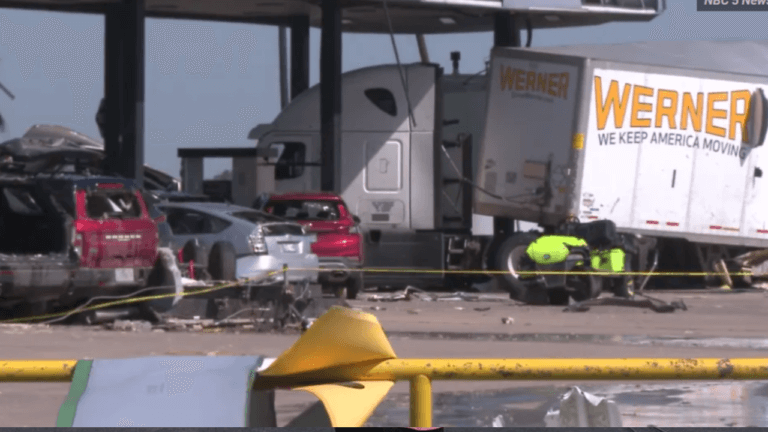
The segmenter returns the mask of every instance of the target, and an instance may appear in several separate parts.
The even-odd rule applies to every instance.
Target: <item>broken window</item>
[[[393,93],[387,89],[381,88],[371,88],[364,91],[366,97],[375,105],[384,112],[393,117],[397,116],[397,105]]]
[[[286,142],[284,143],[274,143],[269,146],[278,151],[278,159],[275,165],[275,180],[284,180],[297,178],[303,175],[306,153],[306,147],[304,143],[298,142]]]
[[[60,253],[66,250],[66,235],[64,215],[57,211],[50,201],[50,197],[31,186],[10,186],[0,186],[0,254],[35,254]]]
[[[225,220],[214,216],[191,210],[176,208],[161,208],[167,216],[167,220],[174,235],[187,235],[216,234],[221,232],[231,226],[231,222]]]
[[[130,191],[100,191],[90,192],[86,195],[86,206],[87,216],[92,219],[98,219],[115,218],[120,219],[141,218],[141,208],[138,200],[135,194]]]
[[[339,211],[336,202],[324,201],[292,200],[280,200],[271,202],[267,205],[266,210],[271,214],[291,220],[314,221],[335,221],[339,219]]]

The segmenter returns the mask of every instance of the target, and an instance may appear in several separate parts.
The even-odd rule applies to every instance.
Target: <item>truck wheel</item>
[[[212,246],[208,264],[208,272],[214,280],[223,281],[234,281],[236,278],[236,253],[234,248],[229,242],[217,242]]]
[[[536,240],[537,236],[529,234],[518,234],[512,236],[504,241],[499,248],[496,257],[496,268],[504,273],[498,278],[502,288],[510,293],[510,298],[520,301],[537,304],[547,297],[545,289],[538,290],[538,289],[529,290],[527,286],[521,281],[518,272],[524,270],[528,270],[527,268],[523,269],[523,258],[526,257],[526,250],[529,244]],[[546,295],[535,295],[540,291]]]
[[[359,292],[363,290],[364,286],[364,279],[363,272],[359,271],[355,271],[350,274],[350,276],[346,282],[346,298],[352,300],[356,299]]]
[[[570,276],[566,279],[567,286],[573,288],[571,296],[575,301],[579,302],[599,297],[602,291],[602,283],[603,279],[594,275],[581,275],[579,276]]]

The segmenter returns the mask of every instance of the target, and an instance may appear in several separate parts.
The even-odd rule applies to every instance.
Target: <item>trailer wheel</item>
[[[529,269],[524,267],[524,259],[526,256],[526,250],[529,244],[536,240],[537,236],[528,233],[514,235],[504,241],[499,248],[496,257],[496,268],[504,273],[498,278],[502,288],[510,293],[510,298],[530,304],[547,304],[549,299],[545,288],[537,289],[534,286],[532,290],[522,282],[518,272]]]
[[[234,281],[236,278],[236,253],[234,248],[229,242],[217,242],[212,246],[208,264],[208,272],[214,280],[223,281]]]

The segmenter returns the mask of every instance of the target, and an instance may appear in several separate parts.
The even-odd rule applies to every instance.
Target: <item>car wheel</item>
[[[234,248],[229,242],[217,242],[212,246],[208,264],[208,272],[214,280],[223,281],[234,281],[236,278],[236,253]]]
[[[346,298],[353,300],[357,298],[358,293],[364,289],[364,276],[362,271],[356,271],[351,273],[347,281],[346,286]]]
[[[530,304],[539,304],[548,302],[546,291],[542,286],[541,289],[527,286],[520,278],[519,272],[523,270],[531,270],[523,266],[526,250],[529,244],[536,240],[537,236],[529,234],[517,234],[505,240],[501,245],[496,256],[496,268],[504,273],[498,279],[502,289],[510,293],[510,298]]]
[[[347,286],[343,285],[334,285],[332,291],[333,289],[333,293],[336,298],[343,298],[347,297],[348,293],[348,289]]]

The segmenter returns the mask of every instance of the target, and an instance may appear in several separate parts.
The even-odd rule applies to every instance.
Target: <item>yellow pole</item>
[[[692,359],[674,358],[579,359],[530,359],[396,359],[377,362],[364,362],[360,364],[334,367],[321,370],[280,376],[262,376],[256,381],[282,387],[338,382],[361,381],[391,381],[410,380],[417,375],[423,375],[431,380],[660,380],[668,379],[693,380],[741,379],[746,380],[768,380],[768,359],[756,358],[741,358],[729,359],[707,358]],[[0,381],[68,381],[71,377],[77,360],[0,360]]]
[[[709,358],[690,359],[674,358],[577,359],[402,359],[386,360],[370,368],[354,380],[404,380],[422,374],[433,380],[662,380],[667,379],[690,380],[714,380],[723,379],[768,380],[768,359],[752,358],[727,359]]]
[[[257,386],[265,388],[284,387],[356,381],[396,381],[409,380],[418,375],[424,375],[431,380],[575,380],[580,381],[603,380],[717,380],[724,379],[747,380],[768,380],[768,359],[751,358],[729,359],[705,358],[693,359],[669,358],[585,359],[533,359],[399,359],[363,362],[356,364],[332,367],[314,371],[277,376],[260,376],[257,380]]]
[[[49,382],[67,382],[71,380],[77,360],[0,360],[0,382],[26,382],[30,381]]]
[[[431,380],[425,375],[419,375],[413,377],[410,381],[410,427],[432,427],[432,397]]]

